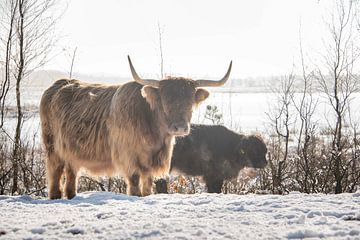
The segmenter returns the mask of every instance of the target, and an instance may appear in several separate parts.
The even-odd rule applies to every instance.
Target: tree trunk
[[[19,82],[17,78],[16,88],[16,92],[17,110],[17,121],[15,135],[14,139],[13,156],[13,165],[12,163],[13,175],[12,194],[16,193],[18,189],[18,181],[19,165],[21,158],[21,138],[22,118],[23,118],[22,113],[21,103],[20,86],[20,80]]]
[[[16,88],[16,92],[17,114],[17,121],[15,134],[14,138],[13,159],[13,166],[12,164],[13,171],[13,175],[12,194],[15,194],[18,190],[18,180],[19,166],[21,155],[21,135],[23,115],[22,110],[21,103],[21,99],[20,84],[23,78],[24,72],[24,21],[23,4],[22,0],[19,0],[18,8],[19,14],[19,20],[17,32],[18,32],[19,44],[19,62],[17,67]]]

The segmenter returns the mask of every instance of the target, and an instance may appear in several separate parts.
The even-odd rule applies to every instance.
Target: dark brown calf
[[[262,139],[256,136],[247,136],[238,134],[222,126],[214,125],[197,125],[192,125],[190,134],[186,136],[177,138],[173,153],[170,171],[192,176],[201,176],[205,182],[209,192],[214,193],[220,193],[224,180],[230,180],[237,177],[240,170],[246,167],[257,168],[261,168],[265,167],[267,163],[266,158],[267,149]],[[156,183],[160,192],[164,192],[164,184],[160,185]]]

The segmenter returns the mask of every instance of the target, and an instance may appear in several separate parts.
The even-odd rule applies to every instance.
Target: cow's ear
[[[145,86],[141,89],[141,93],[142,95],[146,100],[149,104],[152,110],[154,110],[155,109],[157,105],[159,100],[159,96],[158,89],[150,86]]]
[[[195,101],[196,105],[198,105],[203,101],[208,98],[209,94],[209,92],[208,91],[204,89],[199,88],[196,90],[195,97]]]

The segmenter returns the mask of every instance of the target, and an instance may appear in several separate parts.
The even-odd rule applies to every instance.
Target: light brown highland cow
[[[128,56],[131,70],[134,80],[123,85],[112,85],[92,84],[74,80],[60,79],[45,91],[42,97],[40,107],[40,115],[43,141],[47,154],[46,167],[47,171],[49,198],[54,199],[61,198],[62,194],[60,183],[61,177],[65,172],[65,196],[70,199],[76,195],[76,189],[77,177],[80,170],[84,169],[92,175],[121,175],[126,178],[129,195],[145,196],[151,194],[153,177],[169,171],[174,141],[174,137],[188,134],[190,129],[189,125],[193,108],[208,97],[209,93],[198,87],[207,86],[222,86],[229,77],[231,69],[231,62],[226,74],[220,81],[204,80],[194,80],[182,78],[170,78],[160,81],[148,79],[141,79],[137,74]]]

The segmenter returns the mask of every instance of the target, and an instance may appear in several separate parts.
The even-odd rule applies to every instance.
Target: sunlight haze
[[[67,10],[60,22],[58,27],[62,34],[56,55],[46,68],[67,71],[70,67],[72,51],[77,47],[77,52],[74,68],[75,72],[90,74],[117,75],[126,77],[130,75],[126,55],[130,55],[139,73],[146,77],[160,77],[160,59],[158,23],[161,28],[164,60],[164,71],[166,75],[179,75],[189,77],[222,77],[231,59],[234,63],[232,77],[240,77],[276,75],[288,74],[299,59],[299,30],[301,21],[302,29],[303,43],[305,51],[312,52],[321,46],[322,19],[321,12],[324,7],[316,0],[278,1],[207,1],[203,0],[197,1],[184,0],[168,1],[163,0],[149,1],[114,1],[74,0],[69,2]]]

